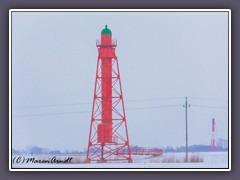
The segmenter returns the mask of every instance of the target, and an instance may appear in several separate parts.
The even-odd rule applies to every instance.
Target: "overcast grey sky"
[[[91,112],[97,57],[96,39],[100,38],[101,31],[106,24],[111,29],[113,39],[117,39],[118,43],[116,50],[119,61],[129,134],[130,144],[149,147],[180,146],[185,144],[185,111],[182,106],[185,102],[184,97],[188,96],[190,106],[189,111],[189,144],[211,144],[211,121],[214,116],[216,123],[216,138],[228,138],[228,112],[227,108],[228,90],[228,18],[227,12],[112,12],[13,12],[12,21],[12,100],[13,104],[12,137],[13,148],[22,149],[30,145],[35,145],[52,149],[58,149],[63,150],[68,149],[81,150],[86,147],[89,133]],[[176,107],[171,107],[136,110],[128,110],[129,108],[152,107],[157,107],[167,105],[180,105]],[[87,111],[83,113],[76,113],[34,116],[18,116],[23,115],[45,114],[71,112],[78,112]],[[190,97],[210,98],[215,100],[191,98]],[[198,107],[193,105],[200,105],[206,107]],[[161,99],[168,97],[172,99]]]

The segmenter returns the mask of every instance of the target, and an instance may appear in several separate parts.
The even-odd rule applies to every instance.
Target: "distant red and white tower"
[[[115,53],[115,49],[117,45],[117,41],[112,39],[112,33],[110,29],[109,30],[107,24],[101,33],[101,40],[97,40],[96,45],[98,49],[98,53],[96,73],[94,92],[92,111],[90,127],[88,146],[86,161],[91,162],[125,161],[132,162],[131,153],[129,143],[128,133],[122,92],[122,88],[119,68],[118,59]],[[124,151],[126,153],[121,153]]]
[[[212,122],[212,133],[211,146],[211,151],[215,151],[215,131],[216,125],[215,124],[215,120],[213,117]]]

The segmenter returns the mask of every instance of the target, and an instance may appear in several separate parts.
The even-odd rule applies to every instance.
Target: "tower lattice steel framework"
[[[96,73],[91,119],[89,137],[87,154],[86,158],[87,162],[100,162],[119,161],[123,161],[132,162],[131,153],[129,142],[125,111],[123,97],[122,93],[122,89],[118,59],[115,53],[115,49],[117,45],[117,41],[112,39],[112,35],[111,31],[106,25],[101,34],[101,40],[97,40],[96,45],[98,49],[98,53]]]

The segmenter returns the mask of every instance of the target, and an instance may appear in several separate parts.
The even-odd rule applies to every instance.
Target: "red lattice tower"
[[[211,151],[215,151],[215,127],[216,129],[215,124],[215,120],[213,117],[212,122],[212,133],[211,146]]]
[[[94,94],[90,127],[88,147],[86,160],[89,162],[95,161],[96,162],[123,161],[133,162],[132,161],[129,143],[127,126],[122,91],[119,68],[118,59],[115,53],[115,49],[117,45],[117,41],[112,39],[112,34],[110,30],[106,25],[101,34],[101,41],[97,40],[96,45],[98,49],[98,54]],[[123,151],[128,153],[120,153]]]

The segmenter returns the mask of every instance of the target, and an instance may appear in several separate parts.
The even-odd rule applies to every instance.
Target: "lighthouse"
[[[101,39],[96,41],[96,44],[98,52],[96,73],[93,100],[91,119],[90,126],[88,145],[87,155],[86,160],[88,162],[102,162],[100,163],[115,161],[123,161],[132,162],[128,133],[127,125],[126,116],[124,105],[121,81],[120,76],[120,71],[118,59],[116,55],[115,50],[117,46],[117,41],[112,39],[112,33],[107,24],[101,32]]]

